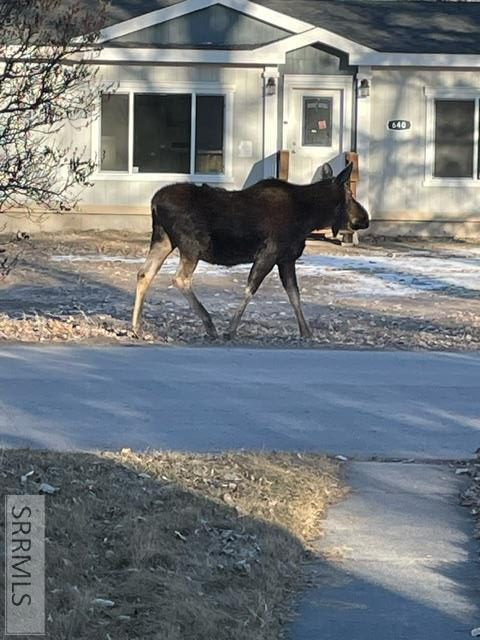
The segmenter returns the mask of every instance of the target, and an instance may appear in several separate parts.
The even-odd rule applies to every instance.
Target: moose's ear
[[[346,183],[350,178],[352,173],[353,168],[353,164],[351,161],[341,172],[335,179],[336,182],[341,185]]]
[[[328,163],[324,163],[321,170],[322,179],[324,180],[329,179],[333,177],[333,170],[330,164]]]

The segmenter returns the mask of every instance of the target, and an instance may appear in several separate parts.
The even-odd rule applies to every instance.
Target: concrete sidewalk
[[[478,559],[478,546],[473,538],[473,520],[467,509],[459,506],[458,498],[463,482],[448,466],[374,463],[356,463],[349,466],[348,481],[353,489],[350,498],[330,509],[326,522],[325,537],[318,542],[318,552],[326,558],[315,566],[315,587],[305,592],[299,606],[299,616],[291,626],[289,637],[296,640],[372,640],[452,640],[470,637],[470,630],[480,625],[479,593],[480,585],[480,567]]]

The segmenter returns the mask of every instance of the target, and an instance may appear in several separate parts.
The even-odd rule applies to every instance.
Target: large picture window
[[[106,94],[102,96],[100,126],[100,171],[139,174],[150,174],[225,175],[226,137],[225,128],[226,95],[193,93],[162,93],[132,92],[128,94]]]
[[[426,92],[429,98],[428,123],[427,171],[426,175],[427,181],[437,184],[443,183],[447,185],[463,184],[467,181],[475,182],[480,181],[479,142],[479,98],[472,92],[466,91],[463,95],[438,91],[429,88]]]
[[[135,94],[134,99],[134,140],[133,159],[134,171],[141,173],[190,173],[191,120],[191,111],[192,95],[173,95]]]

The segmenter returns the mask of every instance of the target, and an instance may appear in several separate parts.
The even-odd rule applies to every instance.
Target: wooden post
[[[289,175],[289,155],[291,153],[287,150],[278,151],[277,158],[277,174],[279,179],[283,180],[288,181]]]
[[[357,185],[360,179],[359,168],[358,153],[354,152],[346,152],[345,156],[346,164],[353,163],[353,168],[350,180],[350,190],[355,198],[357,194]],[[358,245],[358,236],[356,232],[343,232],[342,237],[342,245]]]
[[[354,152],[348,152],[345,154],[346,164],[353,162],[353,169],[352,174],[350,180],[350,188],[354,197],[356,197],[357,193],[357,184],[360,180],[359,167],[358,153]]]

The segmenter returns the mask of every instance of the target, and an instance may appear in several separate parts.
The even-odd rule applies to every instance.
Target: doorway
[[[336,174],[344,165],[344,152],[350,150],[351,136],[351,114],[352,78],[341,76],[328,80],[320,76],[301,78],[297,76],[285,76],[283,132],[283,148],[290,152],[289,181],[298,184],[307,184],[321,179],[321,166],[328,161]]]

